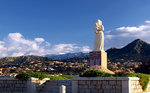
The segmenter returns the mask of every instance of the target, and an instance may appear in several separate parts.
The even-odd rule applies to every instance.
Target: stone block
[[[96,88],[97,89],[102,89],[102,86],[101,85],[97,85]]]
[[[106,85],[102,85],[102,89],[106,89]]]
[[[79,85],[78,87],[79,89],[83,89],[83,85]]]
[[[101,88],[99,91],[98,89],[98,93],[103,93],[103,90]]]
[[[112,89],[112,86],[111,85],[107,85],[106,84],[105,89]]]
[[[80,88],[79,93],[85,93],[85,90],[81,89]]]
[[[90,53],[90,66],[96,65],[101,66],[105,68],[107,68],[107,53],[104,51],[93,51],[91,52]],[[96,62],[96,60],[99,60],[99,62]]]
[[[117,85],[116,88],[117,89],[122,89],[122,86]]]
[[[100,84],[98,85],[102,84],[102,81],[97,81],[97,84]]]
[[[90,93],[90,89],[85,89],[85,93]]]
[[[78,82],[80,83],[78,84],[85,84],[87,83],[83,80]]]
[[[118,81],[120,80],[116,81],[117,83],[117,85],[122,85],[122,81]]]
[[[116,92],[114,93],[122,93],[122,91],[120,90],[116,90]]]
[[[129,93],[130,91],[129,87],[130,89],[130,86],[129,81],[125,80],[127,81],[122,81],[122,93]]]
[[[78,81],[73,80],[72,83],[72,93],[78,93]]]
[[[90,81],[86,81],[86,84],[90,85],[92,83]]]
[[[104,77],[104,80],[116,80],[118,78],[116,77]]]
[[[91,81],[91,85],[96,85],[97,83],[97,81]]]
[[[90,93],[98,93],[100,91],[95,89],[90,89]]]
[[[88,85],[83,85],[83,88],[86,89],[88,88]]]
[[[104,93],[110,93],[110,90],[104,90]]]
[[[113,89],[109,92],[111,93],[115,93],[117,92]]]
[[[103,85],[108,85],[108,81],[102,81]]]
[[[95,89],[96,87],[92,85],[90,85],[89,88],[91,89]]]
[[[112,85],[116,85],[116,81],[109,81],[109,84]]]

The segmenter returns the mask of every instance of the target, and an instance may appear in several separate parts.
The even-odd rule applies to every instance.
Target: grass
[[[30,71],[23,73],[23,72],[18,74],[16,77],[17,79],[24,80],[28,80],[28,78],[34,77],[35,78],[39,78],[41,80],[45,78],[49,78],[53,80],[57,80],[70,79],[74,77],[75,76],[70,75],[66,75],[56,76],[51,75],[38,72],[35,72]]]

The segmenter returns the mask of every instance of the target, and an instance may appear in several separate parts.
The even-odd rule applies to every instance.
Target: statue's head
[[[102,21],[98,19],[96,24],[99,26],[102,25]]]
[[[102,24],[102,21],[101,20],[97,20],[97,21],[94,27],[95,33],[99,33],[99,32],[104,30],[104,28]]]

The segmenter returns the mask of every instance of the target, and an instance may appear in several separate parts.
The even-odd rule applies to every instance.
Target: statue
[[[96,34],[95,38],[94,47],[94,51],[104,51],[104,32],[103,34],[104,26],[102,25],[102,21],[101,20],[97,20],[97,22],[94,26],[94,30]]]
[[[97,22],[94,26],[94,29],[96,36],[95,35],[94,49],[95,50],[91,51],[89,57],[90,57],[90,61],[89,63],[90,65],[89,70],[100,70],[100,71],[109,73],[114,74],[114,72],[113,72],[108,69],[107,68],[107,52],[104,51],[104,32],[103,34],[104,26],[103,27],[102,22],[101,20],[97,20]]]

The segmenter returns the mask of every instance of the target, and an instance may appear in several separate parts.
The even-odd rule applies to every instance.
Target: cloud
[[[57,44],[56,46],[55,44],[51,50],[52,50],[52,53],[61,54],[69,53],[70,52],[76,52],[74,51],[80,50],[80,46],[79,48],[76,44]]]
[[[41,43],[45,41],[43,38],[35,38],[34,40],[37,42]]]
[[[150,20],[146,20],[145,23],[150,23]]]
[[[150,42],[150,37],[149,39],[150,35],[150,21],[148,20],[146,20],[144,25],[136,26],[126,26],[128,27],[123,26],[115,29],[116,30],[109,31],[109,33],[107,33],[107,30],[105,34],[106,46],[108,48],[113,46],[114,47],[121,47],[135,39],[139,38],[144,40],[148,42]]]
[[[89,46],[84,46],[81,48],[81,52],[85,52],[83,53],[91,51]]]
[[[73,52],[81,52],[79,51],[89,52],[90,50],[88,46],[80,46],[76,44],[57,44],[52,46],[49,42],[45,41],[44,38],[35,38],[32,40],[31,40],[24,38],[24,36],[20,33],[9,33],[7,37],[2,41],[0,41],[0,57],[12,56],[16,56],[31,55],[37,55],[41,56],[51,54],[63,54]]]

